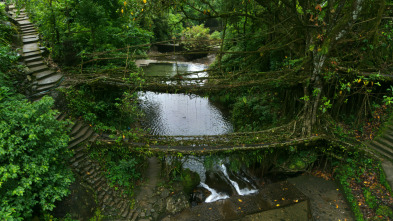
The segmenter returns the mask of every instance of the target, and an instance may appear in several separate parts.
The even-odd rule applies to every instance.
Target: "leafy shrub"
[[[256,96],[248,97],[244,96],[239,98],[233,107],[232,114],[232,120],[237,130],[257,130],[265,128],[275,122],[277,117],[272,110],[272,106],[270,106],[265,98],[261,96]]]
[[[201,25],[197,25],[192,27],[188,27],[182,31],[182,44],[184,48],[188,51],[204,51],[208,50],[210,36],[209,33],[209,28],[205,28],[203,24]]]
[[[69,140],[66,129],[67,123],[55,120],[55,116],[58,112],[51,109],[54,103],[51,98],[45,97],[39,101],[32,103],[26,100],[21,96],[14,96],[4,87],[0,87],[0,209],[0,220],[21,219],[31,217],[34,207],[38,205],[45,211],[50,211],[55,207],[54,203],[68,194],[69,192],[68,188],[73,180],[72,174],[70,170],[64,163],[71,154],[67,149],[67,145]]]
[[[113,185],[118,185],[130,188],[134,187],[133,186],[133,182],[140,178],[141,174],[136,170],[136,166],[138,162],[135,158],[131,158],[129,159],[123,159],[117,162],[111,161],[108,168],[107,175],[106,175]]]
[[[140,113],[140,112],[136,104],[136,94],[134,93],[123,92],[117,88],[100,88],[84,85],[78,88],[73,88],[66,91],[67,106],[74,116],[78,117],[82,117],[88,122],[102,129],[108,129],[106,125],[120,129],[128,128],[131,124],[135,122]]]

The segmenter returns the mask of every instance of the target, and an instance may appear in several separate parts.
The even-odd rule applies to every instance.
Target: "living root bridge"
[[[136,143],[125,140],[123,140],[120,144],[127,147],[132,151],[149,151],[157,154],[161,153],[172,154],[176,155],[176,154],[180,153],[184,155],[208,155],[221,152],[226,153],[241,151],[249,151],[265,149],[278,148],[285,148],[291,146],[324,146],[328,143],[330,143],[330,140],[323,136],[311,136],[313,137],[294,139],[286,141],[266,143],[243,144],[231,146],[221,146],[219,145],[215,146],[193,145],[182,145],[181,140],[179,143],[171,145],[160,145],[155,144],[151,145],[148,143]],[[112,145],[116,142],[113,140],[105,139],[101,139],[99,143],[110,145]]]

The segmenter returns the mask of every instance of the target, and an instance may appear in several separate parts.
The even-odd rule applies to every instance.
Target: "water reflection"
[[[174,77],[179,79],[184,84],[195,84],[202,85],[205,80],[203,79],[199,80],[195,78],[203,78],[208,76],[208,73],[206,72],[207,66],[202,64],[192,63],[188,63],[182,62],[184,63],[153,63],[143,68],[146,76],[155,77]],[[176,84],[181,83],[176,81],[166,81],[163,83],[172,84]],[[192,80],[185,80],[187,79],[194,79]]]
[[[144,123],[143,121],[144,126],[151,129],[151,133],[155,135],[167,135],[171,136],[178,135],[190,136],[197,135],[213,135],[224,134],[233,132],[233,128],[230,122],[223,116],[222,112],[207,99],[196,95],[193,96],[181,94],[155,93],[153,92],[139,92],[140,105],[146,116]]]

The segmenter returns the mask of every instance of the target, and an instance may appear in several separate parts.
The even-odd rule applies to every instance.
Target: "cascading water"
[[[249,188],[240,189],[239,184],[236,182],[230,179],[229,175],[228,175],[226,166],[223,164],[221,164],[222,171],[227,179],[228,179],[233,186],[236,190],[239,195],[247,195],[258,192],[258,190],[256,189],[247,189]],[[243,179],[246,181],[247,181],[247,179]]]
[[[182,159],[182,165],[183,169],[189,169],[199,175],[201,181],[200,186],[209,191],[210,195],[203,201],[208,203],[228,198],[232,195],[247,195],[259,192],[258,191],[254,184],[250,180],[243,176],[236,175],[236,181],[229,176],[227,168],[223,162],[221,161],[214,163],[211,170],[209,171],[205,168],[204,163],[205,157],[200,157],[190,156]],[[228,193],[228,189],[233,189],[236,191],[232,193]],[[246,187],[241,188],[238,182],[244,183],[242,185]],[[207,179],[207,173],[209,173],[209,179]],[[235,176],[233,172],[231,176]]]
[[[211,195],[206,198],[205,201],[207,203],[208,203],[220,200],[229,198],[229,196],[227,194],[223,193],[219,193],[213,189],[211,188],[206,184],[201,182],[200,185],[204,188],[211,192]]]

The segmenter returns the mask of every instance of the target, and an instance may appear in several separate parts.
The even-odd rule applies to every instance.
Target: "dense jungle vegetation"
[[[38,27],[43,44],[49,51],[49,59],[59,65],[60,69],[76,80],[59,90],[65,102],[55,108],[66,108],[73,117],[83,119],[95,127],[96,132],[109,134],[113,138],[119,140],[126,138],[139,141],[145,132],[138,128],[138,120],[143,114],[138,108],[137,93],[148,81],[134,63],[137,58],[160,58],[166,54],[150,54],[157,44],[179,43],[185,50],[169,54],[189,60],[195,55],[217,54],[209,70],[209,82],[223,90],[206,94],[209,98],[222,103],[229,108],[236,131],[257,131],[289,124],[294,137],[306,137],[322,135],[342,142],[334,148],[328,145],[317,153],[330,164],[327,172],[339,182],[357,219],[393,219],[391,192],[378,159],[369,156],[360,142],[372,139],[377,135],[379,127],[390,120],[393,100],[392,71],[393,57],[393,2],[389,0],[330,0],[322,1],[204,0],[197,1],[183,0],[121,0],[117,1],[91,0],[18,0],[18,8],[25,7],[31,19]],[[69,186],[73,179],[72,173],[64,163],[71,155],[66,149],[68,141],[67,123],[55,120],[54,100],[48,97],[32,103],[25,97],[24,68],[16,49],[21,46],[14,39],[18,31],[5,14],[5,6],[1,5],[0,24],[0,220],[21,220],[30,218],[34,210],[47,212],[53,209],[55,201],[67,195]],[[112,184],[128,188],[131,196],[135,182],[140,179],[145,157],[153,155],[150,151],[128,154],[127,148],[92,148],[92,156],[102,163]],[[314,152],[309,150],[291,150],[289,157],[297,166]],[[127,89],[110,85],[111,81],[125,83]],[[249,156],[251,162],[253,156],[260,153],[256,151]]]

